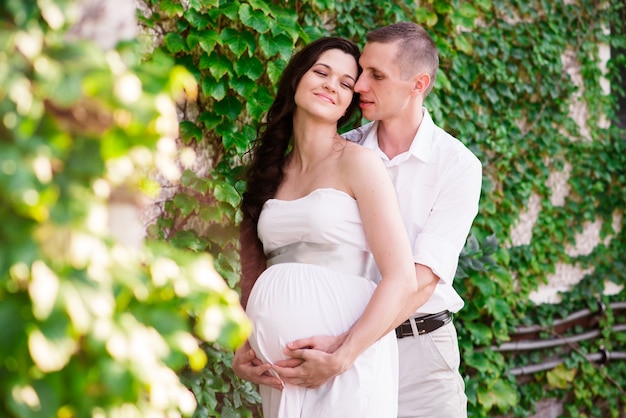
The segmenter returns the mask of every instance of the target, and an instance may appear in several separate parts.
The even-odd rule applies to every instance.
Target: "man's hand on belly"
[[[235,351],[232,363],[232,367],[234,372],[238,377],[256,384],[261,384],[269,386],[279,390],[283,389],[283,382],[277,377],[272,375],[271,363],[263,363],[256,357],[255,353],[247,341],[245,344]]]

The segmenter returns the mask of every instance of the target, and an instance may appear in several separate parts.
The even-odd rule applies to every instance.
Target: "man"
[[[434,124],[423,103],[433,86],[438,68],[438,52],[432,39],[424,29],[413,23],[398,23],[369,32],[360,61],[363,71],[354,88],[359,93],[363,116],[373,122],[345,135],[349,138],[377,151],[385,163],[396,188],[404,223],[413,247],[416,277],[419,288],[418,294],[396,320],[400,363],[399,390],[399,417],[466,417],[467,405],[463,380],[458,370],[460,358],[456,331],[452,322],[452,314],[459,311],[464,303],[452,286],[459,256],[477,212],[482,180],[480,161],[459,141]],[[254,382],[280,387],[282,381],[266,373],[270,368],[278,373],[284,382],[311,387],[317,387],[336,374],[328,355],[342,342],[340,338],[317,336],[296,341],[288,345],[285,352],[300,362],[288,362],[277,365],[261,365],[250,349],[242,349],[236,354],[233,364],[236,374]]]

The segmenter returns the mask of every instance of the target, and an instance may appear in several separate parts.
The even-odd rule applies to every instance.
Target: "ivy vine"
[[[603,349],[626,352],[625,335],[612,327],[624,323],[624,314],[608,309],[597,326],[602,330],[599,338],[558,349],[509,354],[496,348],[515,337],[516,328],[524,324],[548,324],[577,310],[624,299],[626,292],[605,296],[604,281],[626,285],[623,253],[626,239],[623,203],[626,199],[626,158],[624,134],[614,122],[618,96],[624,94],[618,68],[624,68],[624,55],[612,55],[605,72],[599,68],[601,45],[622,49],[626,45],[625,8],[621,1],[482,0],[478,1],[444,0],[379,2],[371,0],[337,2],[328,0],[276,1],[192,0],[187,2],[146,0],[140,16],[144,31],[158,41],[146,60],[167,54],[193,74],[201,90],[197,98],[180,107],[181,144],[205,151],[209,172],[201,175],[189,169],[161,208],[161,217],[150,230],[153,237],[196,252],[208,251],[215,256],[216,268],[235,289],[239,273],[237,246],[238,207],[243,186],[241,166],[256,125],[271,102],[276,81],[293,51],[317,37],[332,34],[345,36],[363,45],[368,29],[402,20],[412,20],[428,28],[440,50],[441,67],[436,86],[426,102],[436,122],[471,147],[484,164],[484,180],[480,211],[461,259],[455,285],[467,303],[455,321],[458,327],[470,414],[477,417],[498,415],[530,416],[541,399],[564,399],[564,416],[619,416],[625,412],[626,363],[617,361],[608,368],[588,361],[584,355]],[[201,373],[190,373],[188,383],[198,398],[206,400],[197,416],[249,416],[258,409],[258,397],[251,386],[237,380],[229,369],[230,353],[214,347],[205,348],[213,363]],[[579,283],[561,294],[562,303],[535,306],[529,295],[549,279],[560,263],[593,270]],[[532,197],[538,199],[541,208],[528,244],[514,244],[510,233]],[[602,242],[587,254],[573,255],[569,251],[586,224],[599,221]],[[509,370],[556,356],[565,358],[561,366],[529,376],[514,376]],[[569,169],[568,193],[563,202],[553,202],[550,175]],[[584,126],[579,126],[569,112],[573,99],[585,103]],[[603,91],[603,77],[611,81],[611,95]]]

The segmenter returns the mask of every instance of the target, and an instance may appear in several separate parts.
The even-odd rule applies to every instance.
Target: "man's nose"
[[[354,91],[358,93],[361,93],[367,90],[367,84],[364,77],[362,76],[360,76],[354,86]]]

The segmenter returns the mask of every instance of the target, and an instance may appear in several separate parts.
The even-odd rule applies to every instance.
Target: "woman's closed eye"
[[[342,87],[344,87],[350,90],[353,90],[354,88],[353,84],[351,83],[345,82],[341,82]]]
[[[348,89],[352,91],[354,87],[353,83],[346,81],[340,81],[340,85],[344,88]],[[328,72],[318,69],[312,69],[313,72],[321,77],[325,78],[329,76]]]

